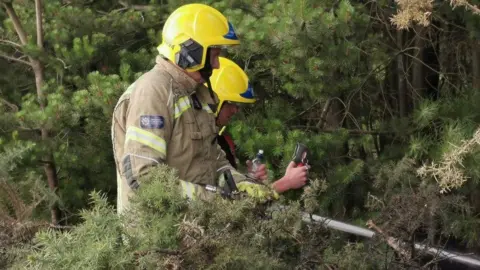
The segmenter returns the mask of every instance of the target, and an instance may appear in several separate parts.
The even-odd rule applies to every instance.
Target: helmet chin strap
[[[213,71],[210,60],[210,55],[211,49],[209,48],[208,47],[206,55],[205,64],[203,68],[199,70],[199,72],[201,76],[205,81],[207,84],[209,91],[211,97],[213,101],[215,101],[215,97],[211,84],[210,78],[213,72]],[[216,111],[217,104],[214,104],[215,108],[210,108],[214,111]]]

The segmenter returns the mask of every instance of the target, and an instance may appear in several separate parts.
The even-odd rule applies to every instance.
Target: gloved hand
[[[252,197],[259,200],[260,202],[264,202],[270,200],[278,199],[279,198],[279,194],[269,187],[270,186],[255,183],[248,181],[242,181],[238,183],[237,182],[237,187],[240,192],[244,192],[248,194],[249,197]]]

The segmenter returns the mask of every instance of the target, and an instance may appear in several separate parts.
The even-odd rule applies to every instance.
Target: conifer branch
[[[147,11],[151,9],[151,6],[147,5],[137,5],[129,4],[124,1],[119,1],[119,4],[123,6],[126,9],[130,8],[131,9],[139,11]]]
[[[8,40],[1,39],[0,42],[1,43],[3,43],[11,45],[15,47],[21,48],[23,46],[15,42]]]
[[[321,102],[320,101],[316,101],[315,103],[310,106],[309,107],[298,114],[292,117],[285,121],[288,122],[301,116],[312,109],[317,105]]]
[[[0,53],[0,57],[1,57],[8,60],[16,62],[27,65],[31,67],[31,63],[27,61],[23,60],[22,59],[13,57],[3,54]]]
[[[372,131],[366,130],[352,129],[350,130],[345,130],[351,135],[393,135],[394,133],[395,132],[381,131]],[[339,129],[332,129],[318,128],[314,126],[309,126],[297,125],[295,126],[291,126],[291,128],[308,130],[309,129],[317,131],[320,133],[331,133],[338,132],[341,130]]]
[[[46,165],[51,165],[54,163],[52,161],[38,160],[39,163]]]

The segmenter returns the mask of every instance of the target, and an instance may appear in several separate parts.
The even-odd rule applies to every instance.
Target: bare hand
[[[290,189],[297,189],[303,187],[307,182],[308,167],[306,166],[296,167],[295,162],[291,161],[288,166],[286,170],[284,178],[287,183],[286,186]]]
[[[254,177],[257,179],[264,181],[268,179],[268,173],[265,164],[260,164],[257,168],[256,172],[254,173]],[[251,160],[247,160],[246,162],[247,168],[249,174],[252,173],[252,166],[253,164]]]

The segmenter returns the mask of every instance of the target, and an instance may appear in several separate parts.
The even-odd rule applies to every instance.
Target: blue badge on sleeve
[[[146,129],[160,129],[164,127],[164,117],[160,115],[142,115],[140,118],[140,127]]]

